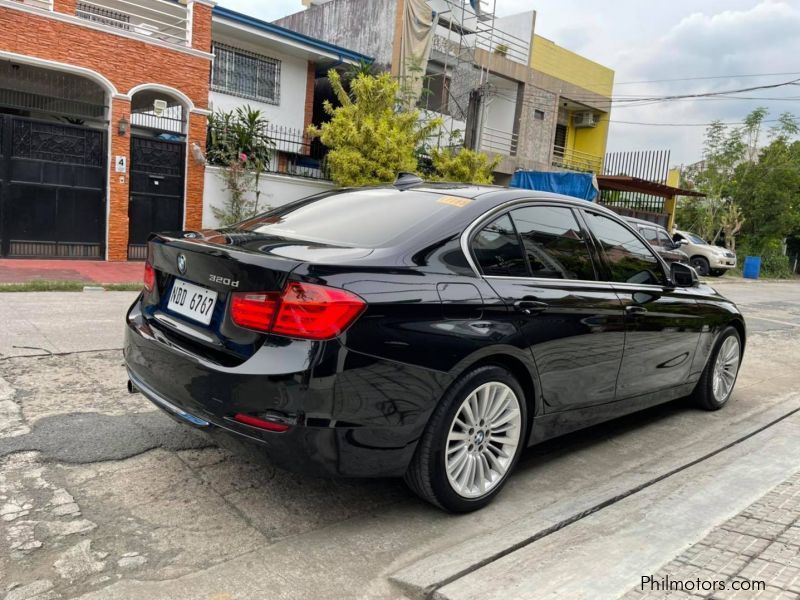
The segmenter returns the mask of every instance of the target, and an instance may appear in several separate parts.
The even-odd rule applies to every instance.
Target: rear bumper
[[[142,316],[138,299],[127,316],[124,355],[131,383],[147,398],[178,422],[203,430],[224,446],[255,459],[268,461],[282,468],[313,475],[352,477],[400,476],[405,472],[440,390],[436,378],[424,373],[412,374],[419,380],[431,380],[413,396],[403,383],[408,381],[408,367],[356,354],[343,348],[338,341],[319,343],[296,340],[283,340],[278,344],[267,343],[241,365],[233,367],[214,364],[183,349]],[[287,432],[270,432],[233,421],[232,416],[239,412],[250,414],[272,412],[293,423]],[[390,398],[395,393],[411,411],[399,416]]]

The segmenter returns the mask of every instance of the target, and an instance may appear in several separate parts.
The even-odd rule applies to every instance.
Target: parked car
[[[735,305],[698,280],[693,269],[680,263],[666,264],[628,224],[604,207],[554,194],[490,187],[406,182],[401,186],[330,191],[288,204],[226,229],[162,233],[150,238],[142,292],[127,314],[124,354],[132,391],[139,391],[178,421],[205,431],[227,445],[251,449],[286,469],[344,477],[402,477],[424,499],[449,511],[464,512],[482,508],[498,494],[527,445],[690,394],[703,409],[717,410],[730,401],[745,343],[745,321]]]
[[[662,226],[652,222],[634,218],[626,217],[625,220],[633,226],[639,233],[668,264],[675,262],[681,262],[689,265],[689,256],[681,250],[681,244],[674,242],[672,238]]]
[[[684,250],[690,257],[690,263],[701,276],[721,276],[728,270],[735,268],[737,264],[737,258],[734,253],[724,248],[707,243],[703,238],[691,232],[675,230],[672,239],[681,244]]]

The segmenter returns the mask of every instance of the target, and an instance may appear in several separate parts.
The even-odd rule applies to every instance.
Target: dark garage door
[[[104,258],[106,211],[106,142],[104,132],[82,126],[32,120],[8,115],[0,115],[0,256],[12,257]]]

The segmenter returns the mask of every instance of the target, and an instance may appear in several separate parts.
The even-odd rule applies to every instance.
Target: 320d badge
[[[482,508],[500,492],[526,446],[591,424],[685,396],[711,411],[729,403],[745,347],[745,322],[735,305],[699,281],[692,267],[676,262],[669,267],[629,225],[603,207],[561,196],[501,188],[425,183],[404,178],[394,186],[327,192],[280,207],[228,229],[158,234],[149,240],[144,290],[127,315],[125,356],[131,384],[178,421],[203,429],[222,443],[263,456],[285,468],[344,477],[400,476],[423,498],[447,510],[461,512]]]

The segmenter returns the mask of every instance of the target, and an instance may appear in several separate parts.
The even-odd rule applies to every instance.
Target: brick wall
[[[16,9],[0,8],[0,50],[81,67],[97,72],[112,82],[119,94],[127,95],[132,88],[142,84],[160,84],[176,89],[190,98],[196,108],[206,109],[208,105],[209,81],[211,62],[208,58],[97,30],[78,23],[68,23],[47,16],[31,14]],[[206,136],[206,117],[194,112],[189,116],[186,199],[186,225],[191,228],[199,228],[202,220],[204,166],[194,160],[191,148],[194,142],[204,149]],[[120,175],[112,170],[109,189],[110,207],[108,218],[108,260],[125,260],[127,256],[128,224],[128,176],[120,183]],[[130,115],[130,101],[114,98],[110,115],[109,138],[112,155],[130,156],[130,137],[117,135],[117,123],[123,115]],[[208,53],[211,45],[211,7],[196,3],[193,8],[192,47]],[[75,0],[55,0],[55,10],[74,15]]]
[[[307,130],[308,126],[312,124],[313,118],[314,94],[315,88],[316,66],[314,62],[308,61],[305,100],[304,132]]]

